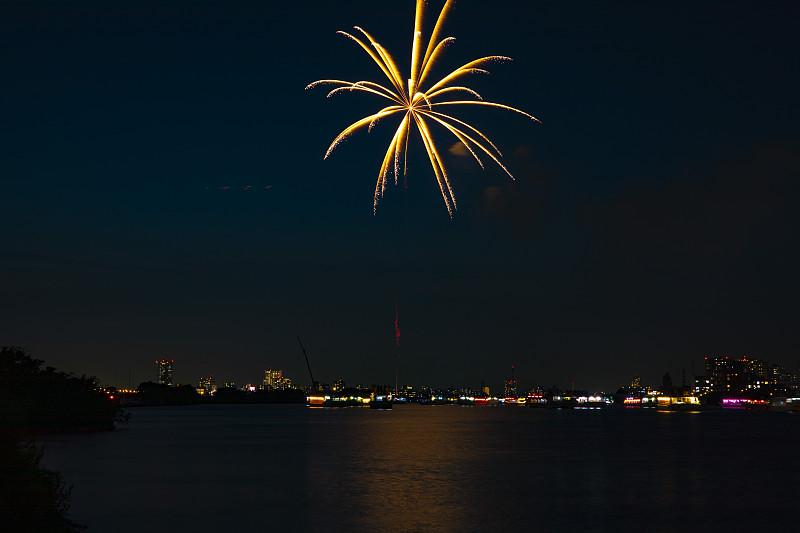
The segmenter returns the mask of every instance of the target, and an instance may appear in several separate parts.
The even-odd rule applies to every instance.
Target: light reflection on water
[[[587,532],[642,528],[649,533],[679,531],[753,531],[782,527],[796,529],[796,498],[800,482],[794,473],[800,416],[784,413],[709,410],[699,413],[660,413],[649,410],[612,409],[591,411],[538,410],[519,407],[404,406],[383,412],[364,408],[310,409],[300,406],[212,406],[133,409],[130,426],[114,433],[57,437],[48,441],[44,465],[60,471],[73,489],[72,519],[89,526],[88,532],[108,532],[235,529],[321,531],[520,531],[566,529]]]

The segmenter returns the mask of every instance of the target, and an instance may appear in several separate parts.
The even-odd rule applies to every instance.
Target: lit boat
[[[310,407],[326,407],[331,406],[331,397],[326,395],[315,395],[307,396],[307,405]]]
[[[575,407],[583,409],[595,409],[604,408],[612,403],[602,396],[598,395],[592,395],[590,396],[581,396],[576,398],[576,403]]]
[[[657,399],[658,409],[664,411],[699,411],[701,408],[701,404],[698,397],[692,396],[682,396],[678,397],[666,396],[659,396]]]
[[[657,403],[656,397],[648,396],[628,396],[623,401],[623,406],[631,408],[638,408],[655,407]]]
[[[526,398],[521,398],[508,396],[503,399],[503,403],[507,405],[525,405],[526,403]]]
[[[474,398],[474,405],[498,405],[499,399],[486,396],[480,396]]]
[[[345,407],[360,406],[366,403],[360,396],[348,396],[334,395],[319,393],[318,393],[307,396],[307,406],[312,407]]]
[[[382,395],[377,395],[373,393],[370,400],[369,405],[370,409],[393,409],[393,404],[392,397],[390,394]]]
[[[571,396],[567,396],[553,395],[547,405],[547,407],[555,409],[571,409],[577,407],[577,401],[575,397]]]
[[[721,407],[728,409],[767,409],[769,406],[769,402],[765,399],[737,398],[723,398],[721,401]]]
[[[541,390],[536,392],[530,392],[527,396],[525,404],[529,407],[536,408],[547,407],[547,398]]]

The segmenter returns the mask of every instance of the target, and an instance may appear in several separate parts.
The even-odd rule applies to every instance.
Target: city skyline
[[[368,94],[338,94],[336,103],[303,88],[319,78],[367,80],[382,76],[377,66],[353,57],[353,43],[335,33],[357,25],[369,30],[407,72],[415,3],[308,2],[273,5],[242,0],[198,5],[179,0],[66,3],[46,0],[0,6],[3,83],[0,90],[0,224],[6,229],[0,263],[0,345],[22,346],[57,369],[96,376],[105,384],[153,380],[153,360],[174,359],[177,383],[214,373],[222,381],[237,381],[272,367],[298,380],[308,379],[297,335],[306,346],[315,377],[365,383],[394,383],[398,358],[396,318],[402,331],[399,349],[400,380],[440,385],[478,381],[501,384],[514,364],[519,382],[612,387],[631,373],[653,382],[714,354],[749,355],[795,368],[800,357],[797,298],[800,252],[793,239],[800,229],[800,117],[795,2],[732,3],[721,0],[599,3],[583,0],[533,2],[458,0],[441,32],[456,39],[441,57],[441,75],[485,54],[513,57],[468,82],[482,97],[533,113],[541,124],[519,115],[471,108],[463,117],[495,142],[516,182],[488,162],[482,170],[445,131],[433,130],[459,203],[450,219],[423,146],[410,142],[407,187],[388,185],[377,213],[372,213],[375,175],[396,127],[386,123],[353,137],[324,161],[325,149],[347,123],[376,109]],[[445,1],[430,0],[429,13],[437,13]]]
[[[643,377],[634,371],[627,376],[620,376],[616,384],[604,388],[591,383],[544,383],[528,375],[521,375],[513,366],[499,382],[493,383],[481,378],[474,378],[467,382],[425,383],[409,378],[397,382],[403,387],[426,388],[441,390],[450,388],[479,390],[487,386],[493,391],[505,391],[506,396],[509,388],[520,391],[555,388],[563,390],[584,390],[594,393],[612,393],[622,387],[637,387],[658,389],[664,384],[663,380],[675,373],[669,380],[676,386],[689,387],[697,390],[739,392],[732,384],[742,384],[761,379],[761,383],[776,383],[795,384],[800,373],[800,365],[792,366],[776,361],[742,355],[736,356],[718,355],[703,357],[703,366],[696,368],[692,363],[689,368],[667,369],[660,375]],[[225,387],[279,390],[295,387],[307,390],[311,387],[309,374],[291,375],[280,369],[266,368],[261,379],[228,379],[223,371],[223,379],[217,379],[218,373],[212,372],[184,380],[172,381],[174,359],[156,360],[155,379],[135,380],[129,383],[102,383],[102,385],[131,389],[144,382],[150,382],[177,386],[191,385],[208,390]],[[315,380],[318,384],[336,390],[345,386],[358,388],[376,386],[394,386],[388,382],[362,382],[350,380],[344,371],[332,376],[324,376]],[[758,391],[758,386],[742,386],[741,390]],[[728,383],[726,388],[720,388],[720,381]]]

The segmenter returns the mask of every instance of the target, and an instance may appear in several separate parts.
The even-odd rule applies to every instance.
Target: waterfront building
[[[694,385],[693,389],[696,396],[702,396],[711,392],[712,390],[712,384],[711,379],[707,376],[694,376]]]
[[[216,384],[215,386],[213,375],[208,376],[210,377],[205,378],[201,377],[199,381],[199,385],[197,389],[197,392],[202,395],[212,395],[216,390]]]
[[[157,383],[165,385],[173,385],[173,360],[169,359],[163,359],[160,361],[155,361],[157,366],[157,377],[158,375]]]
[[[782,365],[772,364],[769,370],[769,373],[772,383],[788,388],[798,388],[799,380],[797,374],[789,371]]]
[[[778,385],[791,387],[791,383],[796,383],[796,378],[777,365],[770,365],[766,360],[749,358],[745,356],[735,357],[723,357],[705,358],[706,373],[705,377],[709,380],[712,391],[736,393],[761,389],[771,389]]]
[[[733,360],[726,356],[721,357],[705,357],[705,372],[707,377],[710,381],[711,390],[717,392],[727,392],[731,390],[731,379],[734,373],[733,364]]]

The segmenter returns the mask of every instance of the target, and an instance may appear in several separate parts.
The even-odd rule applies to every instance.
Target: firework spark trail
[[[478,154],[486,154],[494,161],[513,179],[512,175],[500,161],[502,155],[495,145],[481,132],[467,123],[435,110],[438,105],[479,105],[514,111],[538,122],[538,119],[521,110],[498,103],[484,101],[478,93],[468,87],[450,84],[466,75],[488,73],[483,67],[487,63],[511,60],[504,56],[487,56],[469,62],[451,72],[423,91],[422,87],[432,67],[443,51],[455,38],[449,37],[439,40],[443,23],[456,0],[447,0],[438,17],[422,58],[422,26],[426,0],[417,0],[409,77],[406,83],[390,54],[369,33],[357,26],[353,28],[370,43],[347,32],[338,32],[358,44],[378,66],[389,81],[391,88],[371,81],[350,82],[332,79],[319,80],[308,85],[306,90],[324,84],[339,85],[328,93],[328,97],[340,92],[366,92],[390,100],[393,104],[355,122],[343,130],[333,141],[325,154],[326,159],[343,140],[366,125],[369,132],[380,119],[403,112],[403,117],[389,145],[381,165],[375,189],[373,210],[376,211],[378,202],[385,192],[388,176],[393,172],[395,185],[398,184],[401,157],[403,161],[404,186],[408,167],[407,149],[410,135],[414,126],[421,137],[450,217],[457,208],[451,182],[429,128],[429,122],[443,127],[464,145],[483,169],[483,163]],[[452,92],[469,95],[477,100],[457,100],[433,101]]]
[[[396,300],[396,309],[395,326],[396,346],[398,354],[398,358],[399,360],[400,339],[399,316],[399,310],[398,305]]]

